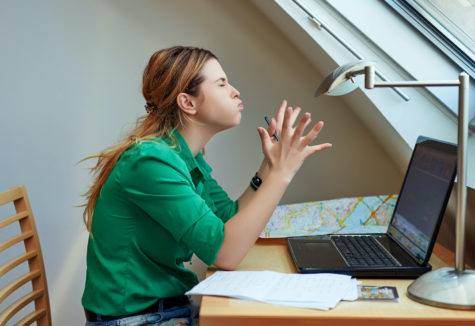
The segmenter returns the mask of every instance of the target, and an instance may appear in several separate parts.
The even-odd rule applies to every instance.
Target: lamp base
[[[465,270],[461,273],[456,273],[455,268],[451,267],[446,267],[428,272],[418,278],[408,287],[407,294],[409,298],[424,304],[447,308],[469,310],[475,310],[475,270]]]

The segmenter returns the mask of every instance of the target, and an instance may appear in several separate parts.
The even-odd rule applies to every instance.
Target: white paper
[[[185,294],[192,295],[212,295],[232,297],[285,305],[318,309],[326,309],[333,308],[341,299],[350,300],[355,300],[357,295],[357,283],[350,276],[335,274],[289,274],[270,271],[236,271],[232,272],[218,271],[208,278],[201,282]]]
[[[357,300],[358,296],[358,285],[362,283],[356,279],[351,279],[351,282],[348,283],[348,286],[343,297],[342,296],[342,300],[349,301],[353,301]]]

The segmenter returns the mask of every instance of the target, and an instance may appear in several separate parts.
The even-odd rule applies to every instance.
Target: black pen
[[[271,121],[270,120],[266,115],[264,118],[268,125],[270,125]],[[273,135],[278,142],[279,140],[279,138],[276,132],[276,130]]]

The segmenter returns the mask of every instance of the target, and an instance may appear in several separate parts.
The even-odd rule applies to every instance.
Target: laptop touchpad
[[[330,241],[322,240],[311,240],[309,241],[302,241],[300,250],[295,253],[300,266],[304,266],[308,268],[316,267],[321,268],[335,268],[348,266],[341,257],[338,251],[335,247]]]

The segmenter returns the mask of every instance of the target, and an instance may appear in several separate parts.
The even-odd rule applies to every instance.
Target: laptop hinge
[[[401,244],[399,240],[389,232],[390,225],[388,228],[388,232],[386,233],[392,241],[393,241],[402,249],[419,264],[422,265],[426,262],[425,261],[420,255],[415,255],[412,252],[402,245]]]

